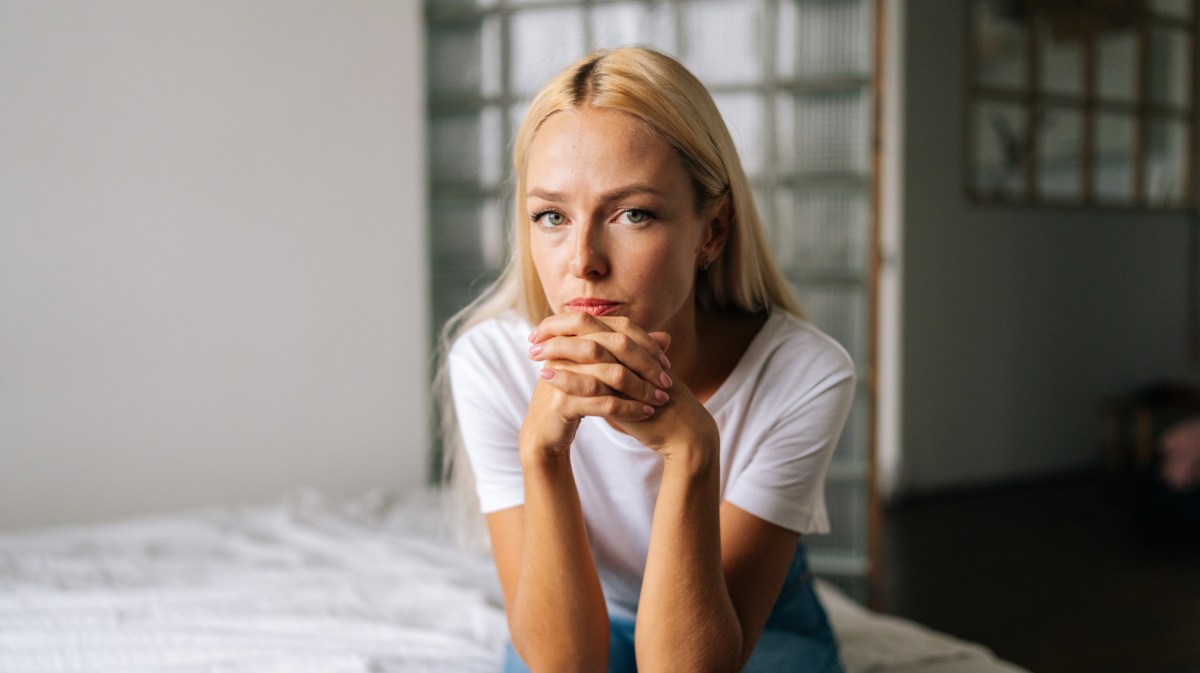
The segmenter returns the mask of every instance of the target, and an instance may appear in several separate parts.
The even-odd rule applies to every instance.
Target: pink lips
[[[618,309],[622,305],[618,302],[615,302],[599,298],[576,298],[567,303],[566,308],[570,311],[584,312],[594,316],[599,316],[606,315]]]

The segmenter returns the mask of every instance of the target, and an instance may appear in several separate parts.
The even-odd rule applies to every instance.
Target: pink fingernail
[[[656,399],[660,404],[664,404],[670,400],[669,395],[665,392],[661,390],[656,389],[654,394]]]
[[[529,354],[531,357],[535,357],[541,354],[544,349],[543,345],[539,344],[535,344],[529,348]]]
[[[654,411],[654,408],[648,405],[644,405],[643,409],[644,413],[644,414],[648,416],[653,415]]]
[[[671,369],[671,364],[665,353],[661,353],[660,356],[660,362],[664,369]]]
[[[533,342],[536,338],[537,332],[537,328],[536,328],[529,334],[528,339],[528,341]]]
[[[660,381],[664,388],[670,388],[673,384],[671,377],[664,371],[660,376]]]
[[[547,380],[551,380],[555,375],[555,370],[548,368],[544,368],[539,371],[539,375],[541,379]]]

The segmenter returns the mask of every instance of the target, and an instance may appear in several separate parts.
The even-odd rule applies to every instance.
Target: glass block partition
[[[438,326],[496,277],[504,258],[508,227],[509,143],[529,97],[556,71],[595,48],[642,43],[679,57],[709,87],[737,143],[780,263],[797,291],[808,317],[844,345],[859,365],[860,391],[832,465],[826,492],[834,533],[806,538],[815,571],[862,600],[867,600],[873,497],[869,479],[873,401],[868,381],[870,357],[873,188],[875,0],[429,0],[426,4],[428,71],[430,211],[433,325]]]

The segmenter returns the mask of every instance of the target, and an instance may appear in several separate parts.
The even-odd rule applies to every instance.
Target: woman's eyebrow
[[[527,194],[527,198],[530,197],[538,198],[543,200],[555,202],[563,200],[563,195],[558,192],[548,191],[537,188],[532,188]]]
[[[605,203],[624,199],[631,196],[648,194],[654,196],[662,196],[664,191],[652,185],[643,183],[636,183],[630,185],[615,189],[601,195],[601,201]]]
[[[665,193],[659,188],[653,185],[642,183],[637,183],[620,187],[601,194],[599,200],[604,203],[621,200],[631,196],[647,194],[655,196],[661,196]],[[560,202],[566,200],[566,196],[560,192],[544,190],[536,187],[527,192],[527,197],[533,197],[552,202]]]

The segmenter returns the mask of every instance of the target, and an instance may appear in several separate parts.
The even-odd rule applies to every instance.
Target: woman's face
[[[531,256],[553,312],[583,311],[596,315],[624,316],[648,331],[687,328],[694,319],[693,296],[696,268],[719,250],[711,225],[695,211],[693,186],[672,149],[660,138],[625,113],[594,107],[555,113],[545,120],[529,147],[525,180]]]

